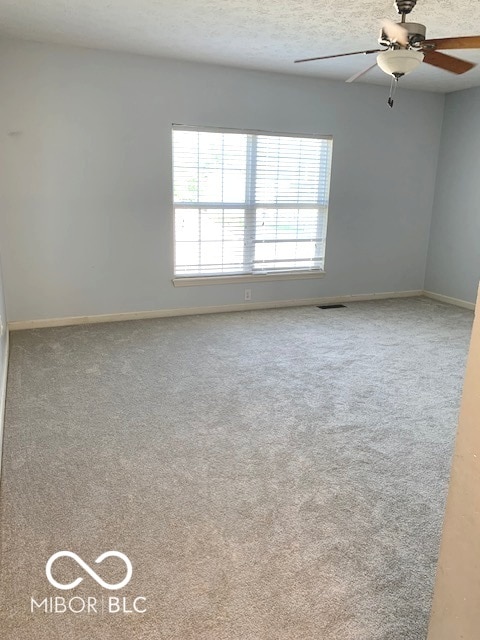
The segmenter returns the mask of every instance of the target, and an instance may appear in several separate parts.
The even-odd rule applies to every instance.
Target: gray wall
[[[6,313],[4,299],[3,282],[2,278],[1,263],[0,266],[0,394],[4,383],[5,378],[4,377],[5,369],[4,371],[5,358],[7,347],[7,326]]]
[[[0,265],[0,472],[1,469],[3,433],[4,413],[4,408],[6,388],[7,365],[8,351],[8,334],[4,300],[2,274]]]
[[[432,220],[425,287],[426,290],[470,302],[475,302],[480,276],[480,88],[476,88],[446,95],[444,122],[438,168],[434,209]]]
[[[172,287],[171,123],[257,129],[285,132],[334,134],[334,155],[325,275],[324,279],[253,283],[252,302],[275,301],[353,294],[423,289],[444,98],[440,95],[399,89],[395,110],[387,109],[387,88],[172,61],[130,55],[16,41],[0,43],[0,129],[2,133],[0,184],[0,232],[9,320],[20,320],[243,303],[245,284],[176,288]]]
[[[2,277],[1,264],[0,266],[0,394],[3,387],[5,378],[4,377],[5,370],[4,366],[7,347],[7,326],[6,313],[4,299],[3,282]]]

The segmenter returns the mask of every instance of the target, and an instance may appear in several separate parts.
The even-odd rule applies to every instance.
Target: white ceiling
[[[294,65],[293,59],[376,48],[380,19],[385,18],[398,19],[391,0],[225,0],[0,0],[0,34],[33,40],[68,44],[249,68],[260,69],[344,80],[354,73],[374,62],[374,56],[358,56]],[[420,0],[410,19],[427,25],[427,37],[442,37],[480,34],[480,0]],[[476,68],[460,77],[424,64],[401,82],[403,86],[446,92],[480,85],[480,50],[448,52],[479,64]],[[387,85],[390,78],[377,68],[360,81]]]

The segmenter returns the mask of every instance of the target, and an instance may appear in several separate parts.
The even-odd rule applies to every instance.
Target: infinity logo
[[[75,560],[79,566],[95,580],[102,587],[109,590],[115,590],[123,588],[130,581],[132,574],[132,565],[128,557],[124,554],[120,552],[111,550],[103,553],[95,560],[96,564],[102,563],[107,557],[118,557],[125,563],[127,570],[126,576],[121,582],[114,584],[110,584],[106,582],[88,565],[75,553],[68,551],[59,551],[52,555],[47,562],[46,567],[46,576],[51,585],[58,589],[65,590],[76,588],[82,582],[83,578],[79,577],[69,584],[62,584],[56,581],[53,577],[51,571],[53,563],[60,557],[69,557]]]

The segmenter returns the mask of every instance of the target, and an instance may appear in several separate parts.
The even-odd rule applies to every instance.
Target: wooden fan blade
[[[299,63],[311,61],[328,59],[347,56],[363,54],[371,54],[380,52],[385,50],[383,49],[374,49],[376,50],[371,50],[359,51],[348,53],[332,55],[318,57],[303,59],[296,60],[293,62]]]
[[[424,62],[431,65],[459,75],[464,73],[476,66],[476,65],[467,61],[435,51],[425,53]]]
[[[436,49],[444,50],[449,49],[459,49],[480,48],[480,36],[466,36],[464,37],[457,37],[447,38],[431,39],[423,41],[422,45],[432,46]]]
[[[366,74],[377,66],[377,65],[376,61],[374,64],[363,70],[359,72],[358,72],[346,80],[347,83],[351,83],[355,81],[359,78]]]

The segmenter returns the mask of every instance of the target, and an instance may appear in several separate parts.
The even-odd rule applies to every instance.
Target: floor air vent
[[[331,304],[327,305],[321,305],[316,308],[323,309],[332,309],[345,308],[345,305],[343,304]]]

